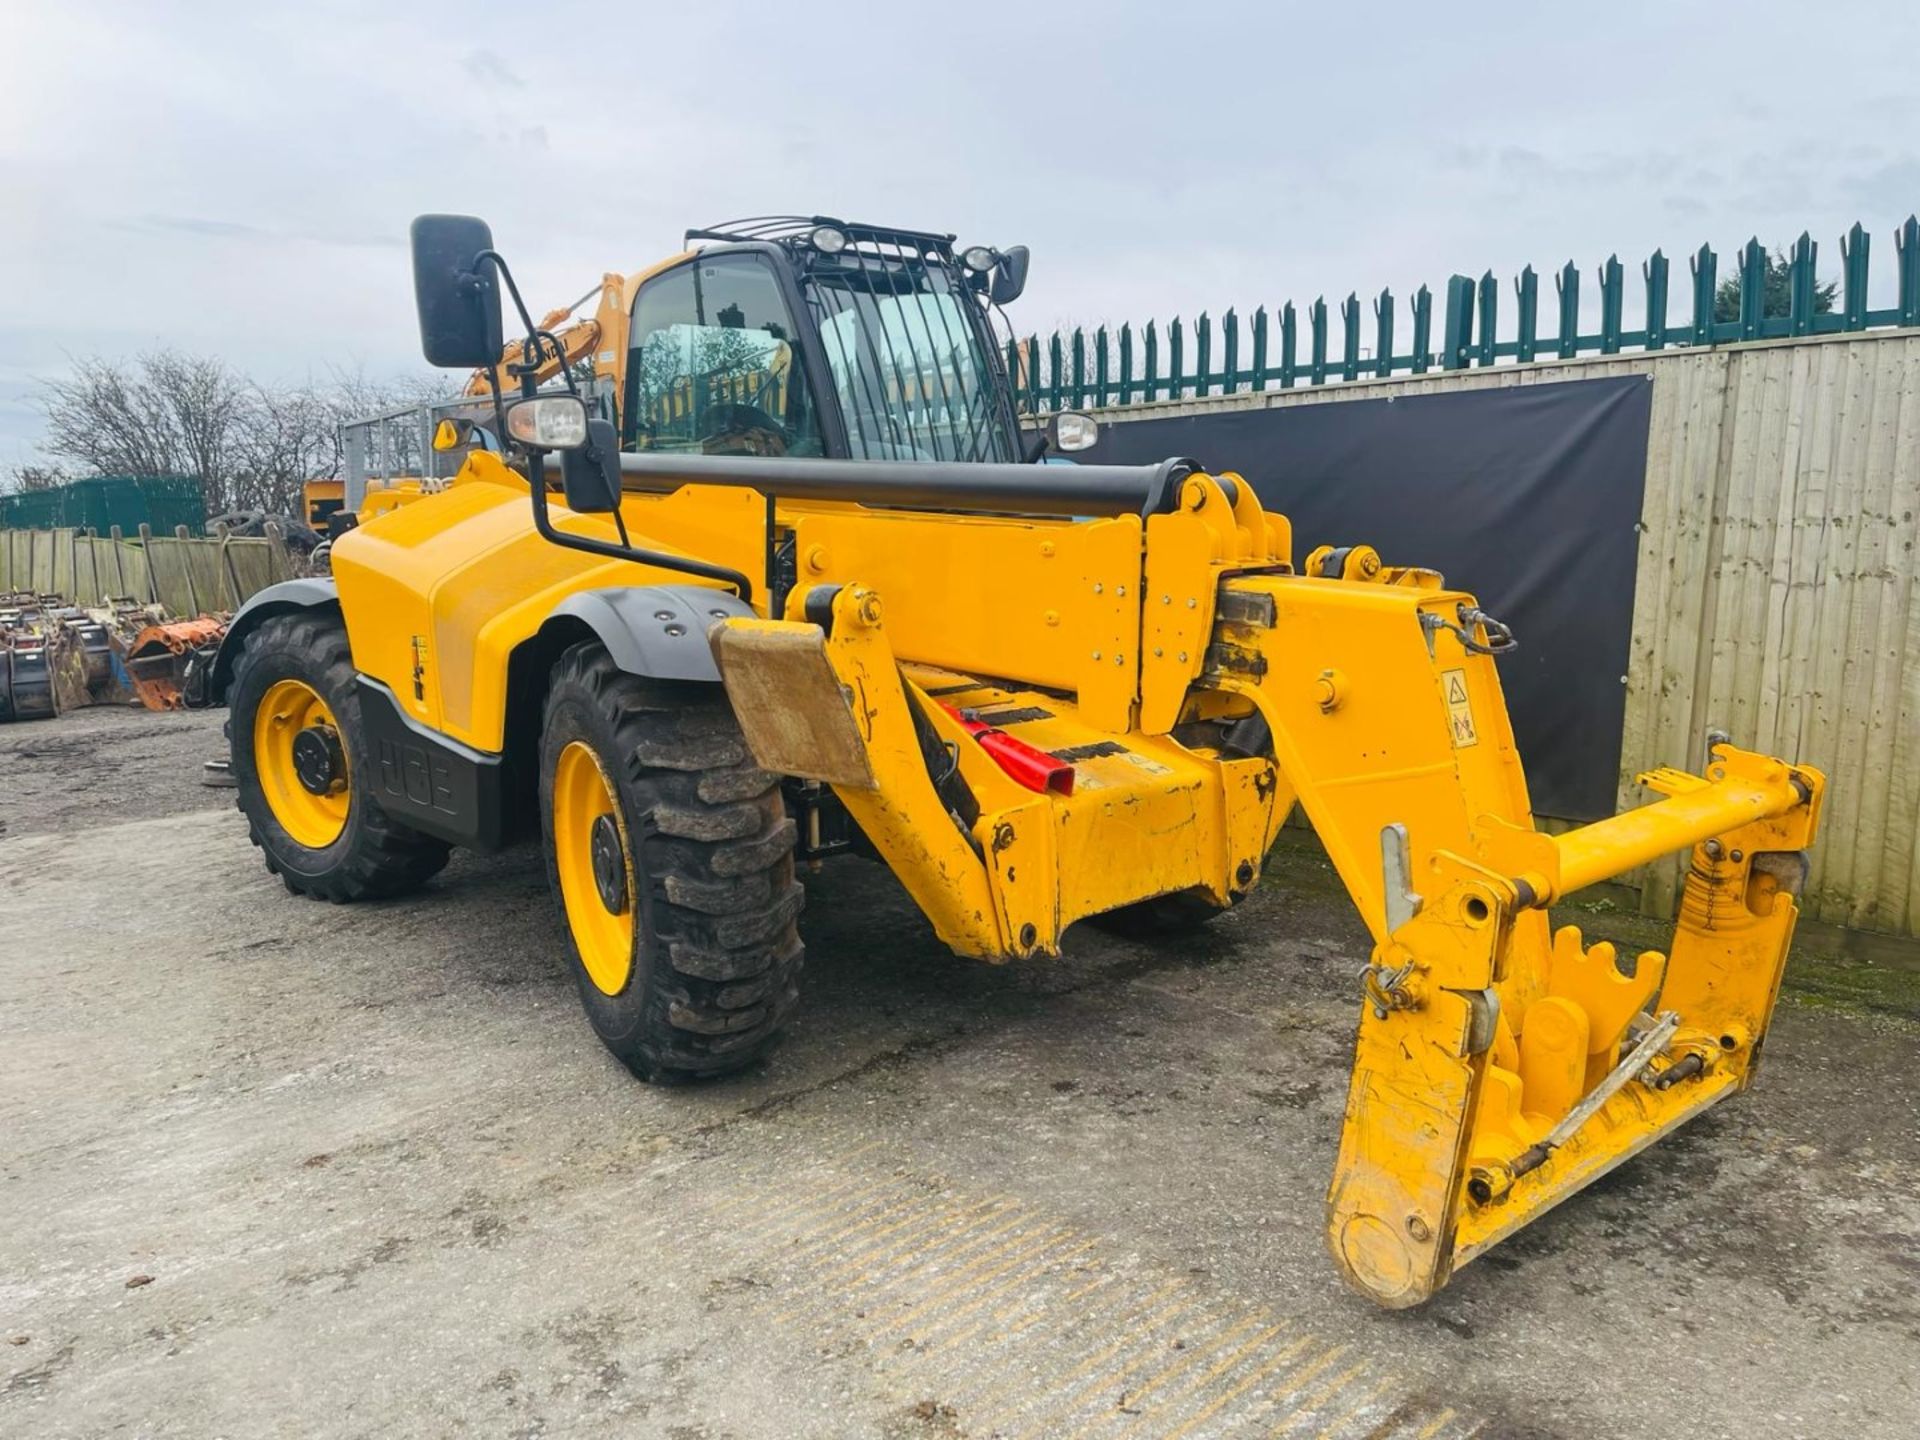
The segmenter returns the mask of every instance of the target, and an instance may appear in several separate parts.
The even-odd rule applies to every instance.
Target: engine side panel
[[[685,575],[575,551],[549,543],[534,530],[525,482],[490,454],[477,454],[449,488],[394,508],[363,524],[335,544],[333,570],[357,668],[390,691],[404,718],[474,750],[495,753],[503,748],[509,656],[559,613],[571,613],[598,630],[612,617],[625,624],[633,607],[592,603],[586,592],[664,585],[683,595],[704,589]],[[555,503],[552,511],[556,526],[610,538],[613,526],[601,517],[575,516]],[[715,590],[716,604],[737,611],[729,592]]]

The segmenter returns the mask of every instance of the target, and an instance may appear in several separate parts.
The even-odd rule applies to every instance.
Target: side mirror
[[[567,508],[578,513],[610,513],[616,509],[621,491],[618,439],[616,430],[611,421],[596,419],[588,421],[586,442],[578,448],[564,451],[561,456],[563,494]]]
[[[1091,448],[1098,441],[1099,425],[1095,418],[1080,412],[1064,411],[1053,416],[1049,423],[1049,443],[1054,450],[1065,453],[1077,452]]]
[[[991,282],[991,300],[997,305],[1008,305],[1022,294],[1026,285],[1030,260],[1030,249],[1023,245],[1016,245],[1001,254]]]
[[[414,219],[410,231],[414,284],[423,352],[428,363],[439,368],[479,368],[497,364],[503,349],[501,302],[497,275],[491,263],[476,261],[481,252],[493,249],[490,228],[479,218],[453,215],[424,215]]]

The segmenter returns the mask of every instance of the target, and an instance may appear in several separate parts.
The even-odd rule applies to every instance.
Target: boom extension
[[[1278,556],[1286,523],[1263,515],[1247,487],[1188,476],[1176,508],[1147,521],[1130,582],[1136,605],[1131,688],[1114,692],[1110,656],[1070,690],[1034,656],[1078,621],[1112,625],[1110,584],[1075,582],[1087,614],[1050,608],[1027,637],[1045,568],[982,594],[982,628],[1000,636],[998,680],[954,672],[938,628],[882,619],[886,549],[856,547],[845,517],[795,524],[801,552],[817,534],[870,569],[827,590],[792,594],[785,619],[726,621],[712,637],[723,674],[758,764],[829,784],[954,949],[993,960],[1054,952],[1072,920],[1159,895],[1188,892],[1223,907],[1247,892],[1291,803],[1302,805],[1373,934],[1340,1154],[1327,1199],[1330,1247],[1349,1282],[1383,1306],[1409,1306],[1433,1294],[1459,1266],[1749,1080],[1773,1009],[1825,783],[1819,772],[1716,743],[1704,776],[1662,769],[1640,778],[1665,799],[1561,836],[1536,831],[1494,664],[1504,630],[1430,572],[1346,564],[1339,578],[1293,575]],[[1692,860],[1671,955],[1647,952],[1623,970],[1612,947],[1551,926],[1544,907],[1572,892],[1691,846]],[[1067,793],[1038,793],[1011,780],[950,704],[1074,767]],[[967,531],[989,556],[996,524],[1085,577],[1106,534],[1099,525],[1005,521]]]

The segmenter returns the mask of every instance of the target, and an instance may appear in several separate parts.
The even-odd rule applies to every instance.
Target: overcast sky
[[[451,209],[486,216],[536,309],[574,299],[607,270],[636,268],[675,250],[684,227],[787,210],[895,223],[1035,249],[1031,283],[1013,318],[1023,331],[1372,292],[1576,259],[1587,276],[1616,250],[1630,273],[1657,244],[1677,261],[1705,239],[1727,255],[1751,234],[1779,244],[1810,228],[1832,274],[1841,231],[1857,217],[1873,229],[1880,289],[1892,271],[1892,229],[1920,203],[1920,4],[1632,4],[1232,3],[966,4],[519,3],[0,0],[0,466],[34,457],[34,382],[81,354],[130,355],[161,344],[217,354],[264,378],[293,379],[347,365],[376,375],[419,368],[404,233],[416,212]]]

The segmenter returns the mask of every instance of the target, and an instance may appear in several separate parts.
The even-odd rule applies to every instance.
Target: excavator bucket
[[[149,710],[181,709],[199,676],[202,682],[228,626],[224,618],[204,615],[192,620],[155,623],[145,626],[125,642],[124,663],[135,697]]]

